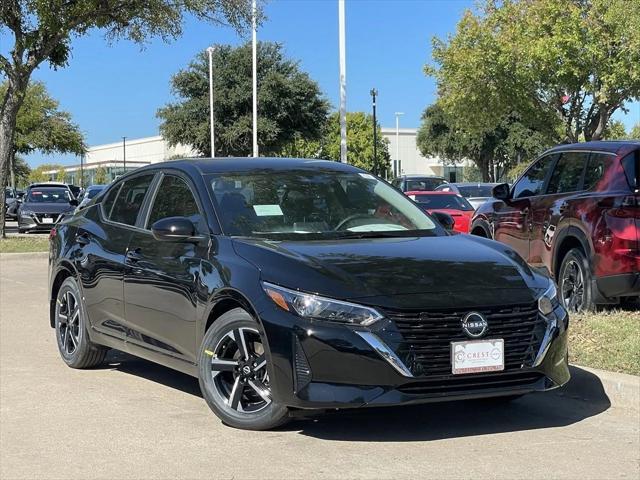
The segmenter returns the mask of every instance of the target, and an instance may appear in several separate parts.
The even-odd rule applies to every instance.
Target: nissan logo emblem
[[[488,323],[484,316],[477,312],[469,312],[463,317],[462,322],[462,329],[466,335],[472,338],[479,338],[485,334],[488,328]]]

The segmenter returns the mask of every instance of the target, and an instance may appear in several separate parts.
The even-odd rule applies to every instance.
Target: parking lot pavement
[[[335,413],[310,420],[299,420],[272,432],[247,432],[223,427],[201,399],[196,379],[122,354],[111,354],[105,367],[85,372],[67,368],[58,357],[53,330],[48,326],[46,258],[0,257],[0,478],[277,478],[594,478],[640,478],[640,415],[612,407],[594,375],[574,368],[574,381],[564,390],[525,397],[506,407],[480,401],[433,404],[425,406]]]

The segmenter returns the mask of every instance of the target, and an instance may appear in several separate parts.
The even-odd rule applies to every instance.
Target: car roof
[[[430,175],[412,174],[408,174],[406,175],[402,175],[401,177],[409,179],[417,179],[421,178],[436,179],[440,179],[444,180],[444,177],[436,175]]]
[[[457,192],[441,191],[427,191],[429,190],[424,191],[420,190],[422,191],[409,191],[403,192],[407,195],[447,195],[460,196]]]
[[[249,172],[253,170],[269,170],[276,171],[299,170],[317,170],[321,169],[345,172],[365,172],[363,170],[348,164],[329,160],[270,157],[225,157],[223,158],[191,158],[155,163],[136,170],[138,172],[151,169],[166,168],[175,168],[189,171],[196,170],[203,175],[237,172]]]
[[[553,152],[557,152],[573,150],[586,151],[599,151],[613,153],[618,153],[620,150],[635,146],[640,147],[640,140],[617,140],[613,141],[593,141],[559,145],[548,150],[546,153]]]

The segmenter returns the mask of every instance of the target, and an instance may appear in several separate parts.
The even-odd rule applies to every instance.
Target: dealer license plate
[[[451,342],[451,352],[452,374],[464,374],[485,372],[498,371],[504,370],[504,339],[492,339],[490,340],[484,340],[457,342]]]
[[[54,219],[52,218],[42,218],[41,222],[45,224],[50,224],[54,223]]]

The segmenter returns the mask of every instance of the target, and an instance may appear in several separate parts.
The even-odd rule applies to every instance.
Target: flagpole
[[[252,75],[253,101],[253,157],[259,157],[258,147],[257,126],[257,47],[256,6],[256,0],[252,0]]]
[[[339,80],[340,88],[340,105],[339,109],[340,125],[340,161],[347,164],[347,136],[346,113],[346,62],[345,19],[345,4],[344,0],[338,0],[339,14],[339,62],[340,76]]]

